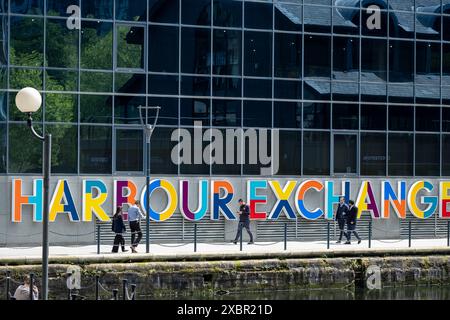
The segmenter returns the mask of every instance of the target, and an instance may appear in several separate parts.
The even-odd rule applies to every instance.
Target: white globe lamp
[[[17,108],[23,113],[33,113],[39,110],[42,104],[42,97],[40,93],[35,89],[30,87],[27,87],[20,90],[16,96],[15,100]]]

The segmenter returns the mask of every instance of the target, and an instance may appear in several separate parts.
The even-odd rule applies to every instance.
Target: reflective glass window
[[[211,81],[211,77],[191,76],[183,76],[181,82],[181,95],[204,96],[210,96],[211,92],[210,93],[211,84],[210,86]]]
[[[80,79],[80,91],[85,92],[113,92],[113,73],[103,72],[89,72],[85,71],[81,72]]]
[[[181,52],[183,53],[181,57],[181,70],[183,73],[206,74],[210,74],[211,62],[211,33],[209,29],[197,28],[183,28],[181,32]]]
[[[213,22],[215,26],[230,27],[242,27],[242,2],[240,1],[218,0],[214,0],[214,17]]]
[[[213,36],[213,73],[219,75],[241,75],[242,38],[242,32],[233,30],[219,30],[215,29]]]
[[[97,126],[80,126],[80,174],[111,174],[112,170],[112,131],[111,127]]]
[[[300,131],[290,131],[280,130],[279,133],[279,167],[277,172],[274,172],[274,174],[279,175],[301,175],[301,156],[302,136]]]
[[[244,106],[243,110],[244,116],[244,127],[272,127],[272,103],[269,101],[244,101]]]
[[[178,23],[179,19],[179,0],[163,0],[165,1],[157,0],[149,0],[149,19],[151,22],[170,23]]]
[[[52,165],[51,172],[57,174],[75,174],[78,170],[77,166],[78,158],[78,129],[76,125],[46,125],[46,131],[52,135],[52,153],[51,157]]]
[[[10,122],[9,127],[9,150],[8,148],[9,156],[8,164],[9,168],[9,173],[14,174],[31,173],[42,174],[42,145],[33,135],[25,123],[14,124]],[[42,133],[42,125],[36,124],[34,126],[37,132]]]
[[[272,81],[270,80],[248,79],[244,79],[244,96],[246,97],[261,98],[271,98],[272,96]]]
[[[330,37],[326,36],[305,35],[304,61],[305,71],[305,77],[321,77],[330,78],[331,74],[331,44]]]
[[[44,0],[12,0],[10,1],[11,9],[10,7],[11,13],[23,14],[42,15],[44,11]]]
[[[390,133],[388,139],[389,139],[388,146],[388,176],[413,176],[413,153],[414,147],[413,134],[404,134]]]
[[[359,60],[359,38],[343,37],[334,37],[333,42],[334,42],[333,57],[333,79],[338,80],[347,80],[356,81],[358,80]]]
[[[226,78],[214,77],[213,80],[213,95],[215,96],[230,97],[241,97],[242,93],[241,94],[242,86],[241,79],[239,78]]]
[[[67,12],[69,7],[72,6],[79,6],[79,0],[46,0],[47,4],[47,15],[52,16],[58,16],[67,17],[68,13]],[[74,10],[71,10],[69,15],[74,13]]]
[[[108,70],[112,69],[113,51],[113,32],[112,23],[108,22],[94,21],[82,21],[81,38],[81,60],[80,62],[81,68],[92,69],[103,69]]]
[[[302,83],[301,81],[279,80],[275,80],[274,83],[274,97],[278,99],[294,99],[298,100],[302,99]]]
[[[360,174],[363,176],[386,176],[386,163],[387,159],[386,154],[386,133],[361,133],[361,143],[360,148],[361,152],[360,157]]]
[[[144,69],[144,41],[145,37],[144,35],[145,31],[144,27],[139,26],[135,26],[121,25],[116,25],[117,39],[117,62],[116,68],[135,69]]]
[[[279,33],[275,33],[275,77],[292,78],[301,78],[302,74],[302,39],[301,35],[295,34]]]
[[[112,96],[94,95],[80,95],[80,122],[87,123],[112,123],[112,106],[113,98]]]
[[[160,125],[178,125],[179,114],[178,111],[178,98],[162,97],[148,97],[148,106],[160,106],[161,108],[157,124]]]
[[[78,122],[78,102],[77,95],[54,93],[45,93],[45,120],[51,122]]]
[[[390,59],[389,64],[390,73],[389,74],[389,82],[408,82],[412,81],[414,72],[414,42],[410,41],[405,41],[391,40],[389,43],[389,55]]]
[[[382,105],[361,105],[361,130],[386,130],[387,126],[387,111],[386,106]]]
[[[35,67],[42,66],[44,59],[43,60],[44,42],[44,20],[40,18],[30,17],[11,17],[10,20],[10,62],[12,65],[23,66],[31,66]]]
[[[387,71],[387,44],[386,40],[372,39],[367,39],[363,38],[361,46],[361,71],[364,73],[368,73],[365,81],[376,82],[381,82],[387,79],[386,75]]]
[[[165,94],[176,95],[178,94],[179,78],[178,76],[166,75],[148,75],[148,82],[149,86],[148,91],[151,94]]]
[[[250,2],[245,2],[245,15],[244,19],[246,28],[261,29],[267,29],[272,30],[272,23],[273,19],[272,15],[272,3]]]
[[[325,176],[330,174],[330,136],[329,132],[304,132],[303,137],[303,174],[313,176],[318,175]]]
[[[415,140],[416,146],[415,151],[415,176],[440,176],[440,135],[417,134]]]
[[[306,129],[330,129],[331,109],[331,104],[305,102],[303,105],[303,127]]]
[[[150,71],[159,72],[179,72],[179,44],[178,37],[179,31],[178,27],[174,27],[151,25],[149,28],[149,52],[148,63]]]
[[[182,12],[182,24],[197,25],[210,25],[211,21],[211,0],[181,0]]]
[[[147,1],[135,0],[116,0],[115,9],[116,19],[120,20],[133,21],[147,21]]]
[[[113,19],[114,0],[81,0],[82,17],[88,18],[109,19]]]
[[[209,155],[203,152],[210,143],[210,142],[204,140],[202,141],[201,150],[198,150],[195,146],[194,138],[191,138],[191,150],[192,150],[190,154],[187,153],[187,150],[182,150],[183,158],[185,162],[180,164],[180,174],[197,175],[210,175],[210,165],[208,164],[211,160]],[[194,130],[196,129],[191,128],[181,129],[186,130],[190,137],[194,137]],[[197,129],[196,128],[197,132],[203,136],[205,136],[206,129]],[[186,143],[183,145],[187,146]],[[183,139],[184,137],[180,138]]]
[[[359,126],[359,105],[347,104],[333,104],[333,129],[343,129],[358,130]]]
[[[299,102],[274,102],[274,127],[279,128],[301,128],[302,124],[302,104]]]
[[[416,107],[416,131],[440,132],[440,115],[441,109],[438,107]]]
[[[115,135],[116,145],[116,171],[121,172],[142,172],[143,168],[143,134],[142,130],[116,129]]]
[[[334,134],[334,174],[357,174],[357,150],[358,136],[355,134]]]
[[[246,31],[244,35],[244,61],[245,59],[244,69],[245,75],[249,76],[270,77],[272,74],[272,34],[265,32],[258,32]]]
[[[66,20],[54,19],[47,19],[46,32],[47,33],[46,40],[46,62],[48,67],[77,68],[78,66],[78,57],[79,31],[75,29],[73,30],[67,29]]]
[[[128,124],[140,124],[139,106],[145,106],[146,102],[145,97],[137,96],[130,96],[115,96],[114,115],[115,123]]]
[[[151,150],[151,162],[150,169],[152,174],[167,174],[174,175],[178,173],[178,166],[171,161],[171,156],[173,148],[177,147],[178,141],[171,141],[172,134],[175,129],[176,128],[157,127],[153,133],[150,146]]]
[[[414,108],[411,106],[394,106],[390,105],[389,108],[389,130],[396,131],[414,131]]]
[[[450,135],[443,135],[442,138],[442,175],[445,176],[450,176]]]
[[[226,100],[214,99],[212,103],[212,122],[213,126],[224,127],[241,127],[241,100]]]
[[[0,173],[4,173],[6,172],[7,150],[7,136],[6,123],[0,123]]]
[[[210,126],[210,99],[200,99],[194,98],[196,99],[181,99],[180,111],[181,125],[194,125],[198,122],[201,122],[202,126]]]

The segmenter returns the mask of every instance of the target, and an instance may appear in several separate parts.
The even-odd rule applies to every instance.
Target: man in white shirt
[[[24,284],[19,286],[16,290],[13,296],[15,300],[30,300],[30,277],[26,276],[24,280]],[[38,289],[34,284],[33,286],[33,300],[38,300],[39,296]]]
[[[140,226],[140,222],[141,218],[145,218],[146,216],[144,215],[142,207],[139,200],[136,200],[134,205],[129,208],[128,211],[128,218],[131,234],[131,242],[132,244],[131,249],[133,253],[137,253],[136,249],[140,242],[142,238],[142,232]],[[137,238],[136,236],[137,233]]]

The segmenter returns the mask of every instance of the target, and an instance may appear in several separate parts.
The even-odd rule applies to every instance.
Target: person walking
[[[129,251],[125,249],[125,240],[122,234],[126,232],[126,228],[123,220],[122,211],[122,207],[118,206],[114,215],[112,219],[112,231],[116,234],[113,245],[112,252],[113,253],[117,253],[119,250],[119,246],[121,246],[122,250],[122,252],[126,252]]]
[[[355,204],[353,200],[349,200],[349,208],[347,216],[346,214],[347,228],[347,232],[346,236],[347,240],[344,244],[351,244],[351,234],[353,233],[358,240],[358,244],[362,243],[361,242],[361,239],[358,234],[356,230],[357,218],[359,209],[355,206]]]
[[[24,279],[24,284],[19,286],[16,290],[13,297],[16,300],[30,300],[30,278],[27,274]],[[34,300],[38,300],[39,296],[39,294],[37,286],[33,285],[33,289],[32,299]]]
[[[335,243],[340,244],[345,233],[344,228],[345,230],[346,220],[346,216],[349,210],[349,206],[345,203],[345,197],[341,197],[336,212],[335,220],[337,221],[340,232],[339,240]]]
[[[248,205],[241,199],[239,199],[239,205],[240,205],[238,213],[240,217],[239,220],[239,224],[236,236],[234,241],[232,242],[236,245],[239,240],[242,235],[242,231],[244,227],[245,228],[250,237],[250,240],[248,244],[253,244],[253,234],[251,233],[250,226],[250,210]]]
[[[129,208],[128,211],[128,218],[131,234],[131,247],[132,253],[137,253],[136,249],[140,242],[142,238],[142,232],[140,226],[140,222],[141,218],[145,218],[145,215],[143,214],[143,210],[139,200],[136,200],[134,205]]]

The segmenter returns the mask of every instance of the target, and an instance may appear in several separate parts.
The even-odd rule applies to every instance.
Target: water
[[[198,295],[194,294],[186,296],[187,295],[155,297],[141,296],[138,299],[160,300],[158,299],[189,300],[207,300],[211,299],[218,300],[450,300],[450,286],[406,286],[408,287],[386,288],[379,290],[370,290],[358,289],[354,290],[338,289],[307,289],[284,291],[245,292],[218,293],[206,295]]]

